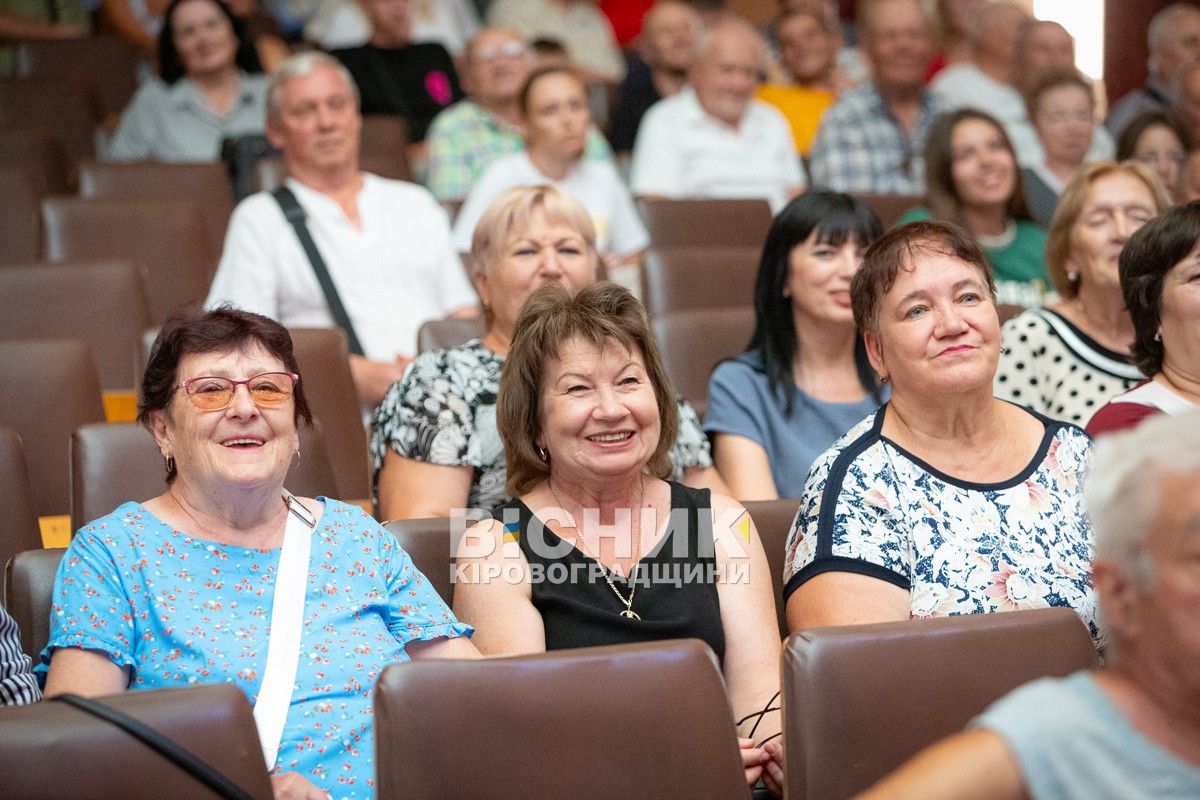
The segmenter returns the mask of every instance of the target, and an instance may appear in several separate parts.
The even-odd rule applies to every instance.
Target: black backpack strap
[[[63,694],[54,698],[122,729],[184,770],[210,789],[227,800],[254,800],[249,793],[222,773],[171,739],[137,719],[99,701],[84,698],[74,694]]]
[[[364,355],[363,349],[326,266],[307,227],[305,214],[294,194],[285,184],[272,191],[272,195],[279,204],[287,220],[292,226],[319,282],[334,320],[346,334],[350,352],[356,355]]]

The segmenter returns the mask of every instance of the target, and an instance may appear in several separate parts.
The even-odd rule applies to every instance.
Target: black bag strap
[[[99,701],[84,698],[74,694],[63,694],[54,698],[120,728],[175,764],[226,800],[253,800],[253,796],[215,768],[160,732],[131,716]]]
[[[294,194],[287,185],[282,185],[271,193],[282,209],[286,219],[292,225],[319,282],[334,320],[346,334],[350,352],[356,355],[364,355],[363,349],[326,266],[307,227],[305,214]]]

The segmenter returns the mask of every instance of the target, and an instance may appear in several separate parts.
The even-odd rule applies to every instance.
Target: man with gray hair
[[[806,180],[786,119],[774,107],[754,98],[764,57],[764,44],[759,34],[746,23],[729,18],[698,37],[695,61],[688,72],[689,86],[655,104],[645,114],[635,140],[631,176],[633,194],[644,197],[738,197],[767,199],[775,212],[805,187]]]
[[[240,202],[231,219],[222,257],[205,305],[230,302],[293,327],[344,327],[329,301],[338,299],[361,346],[349,361],[361,400],[375,405],[416,353],[417,330],[426,321],[475,309],[476,297],[451,243],[448,216],[425,188],[359,171],[360,115],[357,90],[346,68],[330,55],[309,51],[289,58],[273,74],[267,97],[266,131],[271,143],[282,150],[290,176],[285,183],[298,207],[290,210],[303,219],[316,254],[325,264],[334,289],[332,295],[324,290],[297,229],[284,211],[288,196],[263,191]]]
[[[1172,105],[1178,72],[1183,65],[1200,57],[1200,9],[1190,3],[1178,2],[1164,8],[1152,17],[1147,33],[1149,55],[1147,80],[1143,88],[1130,92],[1112,106],[1105,124],[1113,137],[1118,138],[1126,125],[1141,112],[1149,110],[1166,110]]]
[[[1200,491],[1200,410],[1184,414],[1151,418],[1133,430],[1107,436],[1097,444],[1085,496],[1096,548],[1091,573],[1111,641],[1105,669],[1034,681],[998,701],[968,725],[968,730],[931,746],[860,798],[864,800],[969,797],[990,800],[1025,798],[1036,800],[1147,800],[1200,797]]]

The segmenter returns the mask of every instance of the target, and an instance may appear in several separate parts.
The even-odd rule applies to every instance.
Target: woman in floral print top
[[[145,503],[128,503],[76,532],[55,580],[49,644],[41,656],[47,696],[68,692],[91,696],[214,681],[235,683],[256,703],[261,689],[273,627],[273,604],[287,521],[294,516],[316,523],[298,525],[310,543],[303,599],[297,666],[272,774],[276,796],[294,798],[370,798],[374,796],[372,697],[375,680],[387,664],[414,658],[477,657],[468,626],[458,622],[393,537],[359,509],[328,499],[291,498],[282,486],[298,444],[297,423],[310,420],[287,330],[265,317],[228,308],[183,313],[164,324],[147,367],[139,413],[166,459],[168,490]]]
[[[1076,608],[1099,644],[1094,594],[1087,580],[1093,545],[1081,494],[1090,452],[1090,440],[1079,428],[1038,415],[991,395],[1000,343],[992,277],[982,252],[963,230],[943,223],[917,222],[888,233],[869,250],[851,288],[856,323],[863,332],[873,367],[892,388],[891,401],[848,433],[813,464],[786,552],[785,591],[789,629],[1059,605]]]

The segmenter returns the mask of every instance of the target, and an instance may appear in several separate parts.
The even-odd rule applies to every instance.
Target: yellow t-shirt
[[[790,125],[797,150],[801,154],[807,156],[823,112],[834,102],[835,96],[827,91],[794,86],[767,84],[759,88],[756,94],[757,98],[774,106],[784,115]]]

